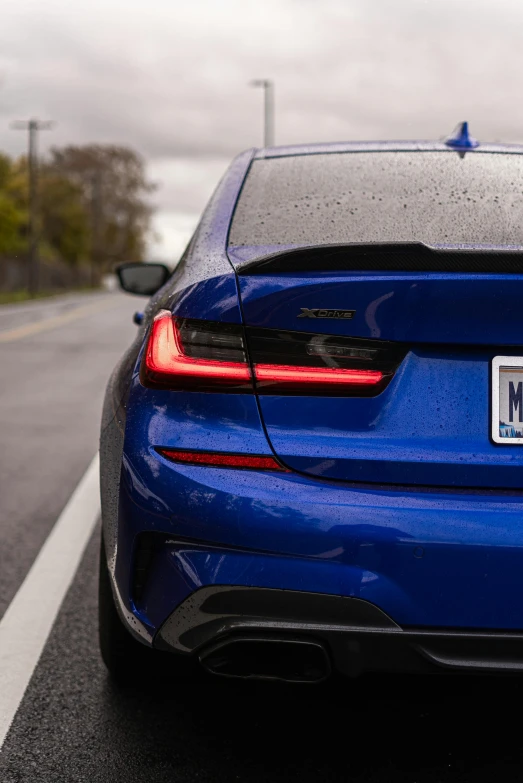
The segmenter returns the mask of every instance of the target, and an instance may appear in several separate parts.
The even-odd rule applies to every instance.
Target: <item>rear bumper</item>
[[[362,600],[327,595],[254,588],[214,586],[201,588],[184,601],[168,618],[156,636],[154,646],[158,649],[198,655],[203,661],[219,648],[221,660],[240,641],[269,640],[273,643],[291,641],[310,642],[323,647],[330,663],[326,668],[348,676],[356,676],[365,672],[407,672],[411,673],[450,672],[479,672],[523,673],[523,634],[492,632],[475,632],[402,628],[378,608]]]
[[[364,487],[321,480],[299,475],[178,465],[167,461],[151,450],[136,451],[124,456],[118,515],[118,533],[114,573],[116,593],[142,639],[151,644],[169,616],[198,590],[215,586],[248,587],[358,599],[379,608],[399,629],[436,628],[523,632],[523,496],[515,493],[459,492]]]

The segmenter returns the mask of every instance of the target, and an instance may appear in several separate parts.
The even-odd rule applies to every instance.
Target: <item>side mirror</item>
[[[161,288],[171,275],[171,270],[165,265],[158,263],[150,263],[132,262],[118,265],[115,270],[121,287],[126,292],[137,295],[148,296],[152,295]]]

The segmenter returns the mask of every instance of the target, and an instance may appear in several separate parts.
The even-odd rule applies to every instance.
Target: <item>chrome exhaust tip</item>
[[[279,637],[237,636],[217,643],[203,651],[199,657],[200,663],[208,671],[219,676],[260,680],[272,680],[293,683],[319,683],[327,679],[331,673],[330,659],[323,644],[314,640]]]

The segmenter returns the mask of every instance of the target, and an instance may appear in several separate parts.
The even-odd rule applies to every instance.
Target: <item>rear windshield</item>
[[[469,153],[462,158],[455,152],[390,152],[386,151],[307,155],[254,161],[245,182],[233,220],[230,236],[230,245],[300,245],[357,242],[424,242],[428,244],[460,244],[523,245],[523,157],[515,154]]]

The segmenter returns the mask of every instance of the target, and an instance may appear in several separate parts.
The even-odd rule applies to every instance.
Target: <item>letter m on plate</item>
[[[518,410],[519,414],[519,422],[523,422],[523,383],[519,381],[516,388],[514,382],[510,381],[509,384],[509,421],[514,422],[514,415]]]

